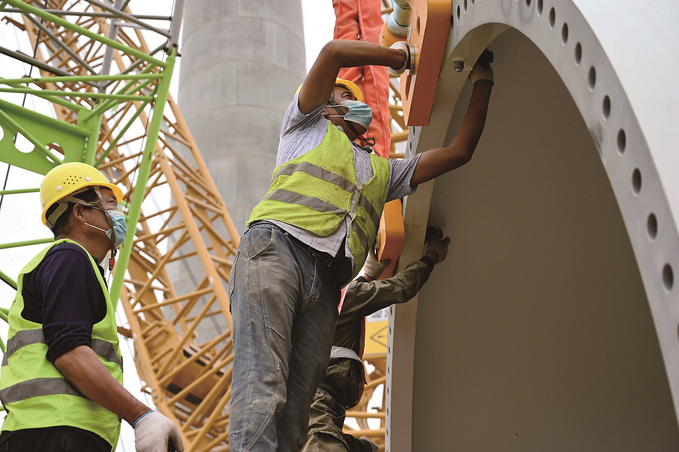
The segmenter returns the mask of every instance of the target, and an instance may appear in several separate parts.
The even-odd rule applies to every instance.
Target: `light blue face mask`
[[[348,108],[348,112],[344,116],[344,120],[352,122],[361,125],[367,130],[372,120],[372,110],[370,106],[362,102],[351,100],[346,100],[341,103],[342,106]]]
[[[83,223],[93,228],[104,232],[111,241],[112,249],[117,249],[124,241],[127,234],[127,230],[126,219],[124,213],[117,210],[102,210],[106,216],[108,222],[110,226],[108,231],[88,223]]]
[[[90,208],[95,208],[101,211],[105,214],[108,223],[110,227],[107,231],[103,229],[85,222],[85,224],[93,228],[104,232],[111,241],[111,246],[112,254],[115,255],[117,248],[121,246],[124,241],[127,234],[127,229],[126,218],[123,212],[116,210],[109,210],[105,209],[101,201],[102,197],[100,190],[96,188],[93,190],[97,193],[98,199],[94,202],[86,202],[78,198],[72,196],[64,200],[67,201],[77,203]]]

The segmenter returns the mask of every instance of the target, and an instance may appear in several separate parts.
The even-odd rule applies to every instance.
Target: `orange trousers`
[[[364,102],[373,109],[373,119],[365,137],[374,137],[375,141],[374,149],[376,154],[383,157],[389,156],[391,134],[390,125],[390,114],[388,101],[389,91],[389,76],[386,68],[381,66],[364,66],[352,68],[341,68],[339,77],[355,82],[364,93]],[[334,39],[359,40],[379,44],[381,30],[383,23],[381,12],[382,0],[332,0],[336,18],[334,33]]]

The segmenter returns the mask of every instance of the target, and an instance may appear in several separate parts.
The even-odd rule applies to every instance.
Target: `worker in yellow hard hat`
[[[17,280],[17,295],[9,311],[8,345],[0,373],[0,398],[7,412],[0,436],[0,451],[111,451],[117,444],[122,418],[135,427],[136,451],[153,452],[167,451],[170,440],[179,451],[183,450],[181,436],[175,424],[139,401],[123,387],[122,363],[115,317],[115,305],[110,298],[101,263],[109,251],[115,251],[126,237],[125,215],[116,209],[122,198],[122,191],[95,168],[83,163],[65,163],[51,170],[41,184],[42,222],[52,230],[56,241],[40,252],[22,269]]]
[[[333,337],[340,291],[361,269],[376,236],[384,204],[415,192],[417,186],[469,161],[483,130],[493,82],[493,73],[489,64],[477,64],[468,76],[474,86],[466,116],[450,145],[398,161],[390,160],[371,154],[364,136],[373,115],[351,84],[338,78],[340,68],[373,65],[386,66],[397,72],[413,69],[410,46],[401,44],[392,49],[361,41],[333,40],[324,46],[284,115],[275,169],[269,190],[252,212],[232,268],[229,291],[233,323],[234,358],[230,415],[230,450],[298,450],[306,440],[311,399],[327,368]]]

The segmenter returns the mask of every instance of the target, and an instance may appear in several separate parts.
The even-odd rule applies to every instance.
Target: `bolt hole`
[[[537,11],[539,16],[541,16],[543,11],[543,0],[538,0],[537,5]]]
[[[621,154],[624,153],[626,146],[626,135],[624,130],[620,129],[618,133],[617,140],[617,144],[618,150]]]
[[[16,133],[15,141],[14,145],[19,152],[27,154],[31,152],[35,149],[35,145],[20,133]]]
[[[464,0],[464,11],[466,12],[468,7],[467,0]]]
[[[551,8],[549,15],[549,20],[550,28],[554,28],[556,17],[556,15],[555,8]]]
[[[603,114],[605,119],[608,119],[610,115],[611,105],[610,97],[607,94],[604,98],[603,103]]]
[[[416,33],[418,37],[420,36],[421,26],[420,16],[418,14],[416,22]]]
[[[575,47],[575,62],[577,66],[579,66],[581,62],[582,56],[582,47],[580,43],[577,43]]]
[[[638,194],[640,192],[642,184],[642,180],[641,173],[639,169],[635,169],[633,173],[632,180],[632,184],[634,192],[634,193]]]
[[[564,23],[562,29],[562,42],[565,46],[566,45],[568,40],[568,36],[569,32],[567,23]]]
[[[673,287],[673,272],[672,268],[669,264],[665,264],[662,274],[664,286],[667,291],[671,291]]]
[[[532,2],[531,0],[526,0],[526,6],[529,7],[530,7],[530,6]]]
[[[589,71],[588,80],[590,89],[594,89],[594,88],[596,84],[596,71],[594,67],[592,66]]]
[[[648,218],[647,223],[647,227],[649,236],[651,239],[655,239],[657,235],[658,229],[657,219],[655,215],[656,214],[651,213]]]
[[[459,20],[461,16],[461,12],[460,7],[458,4],[457,11],[457,16],[458,20]]]

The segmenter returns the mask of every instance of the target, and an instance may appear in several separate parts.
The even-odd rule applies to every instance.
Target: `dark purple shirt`
[[[66,243],[62,243],[52,248],[35,270],[23,276],[23,288],[24,308],[21,316],[30,321],[42,324],[43,332],[48,346],[47,359],[53,363],[61,355],[81,345],[90,346],[93,325],[104,319],[107,309],[105,298],[86,251],[77,245]],[[103,268],[98,270],[103,274]]]

